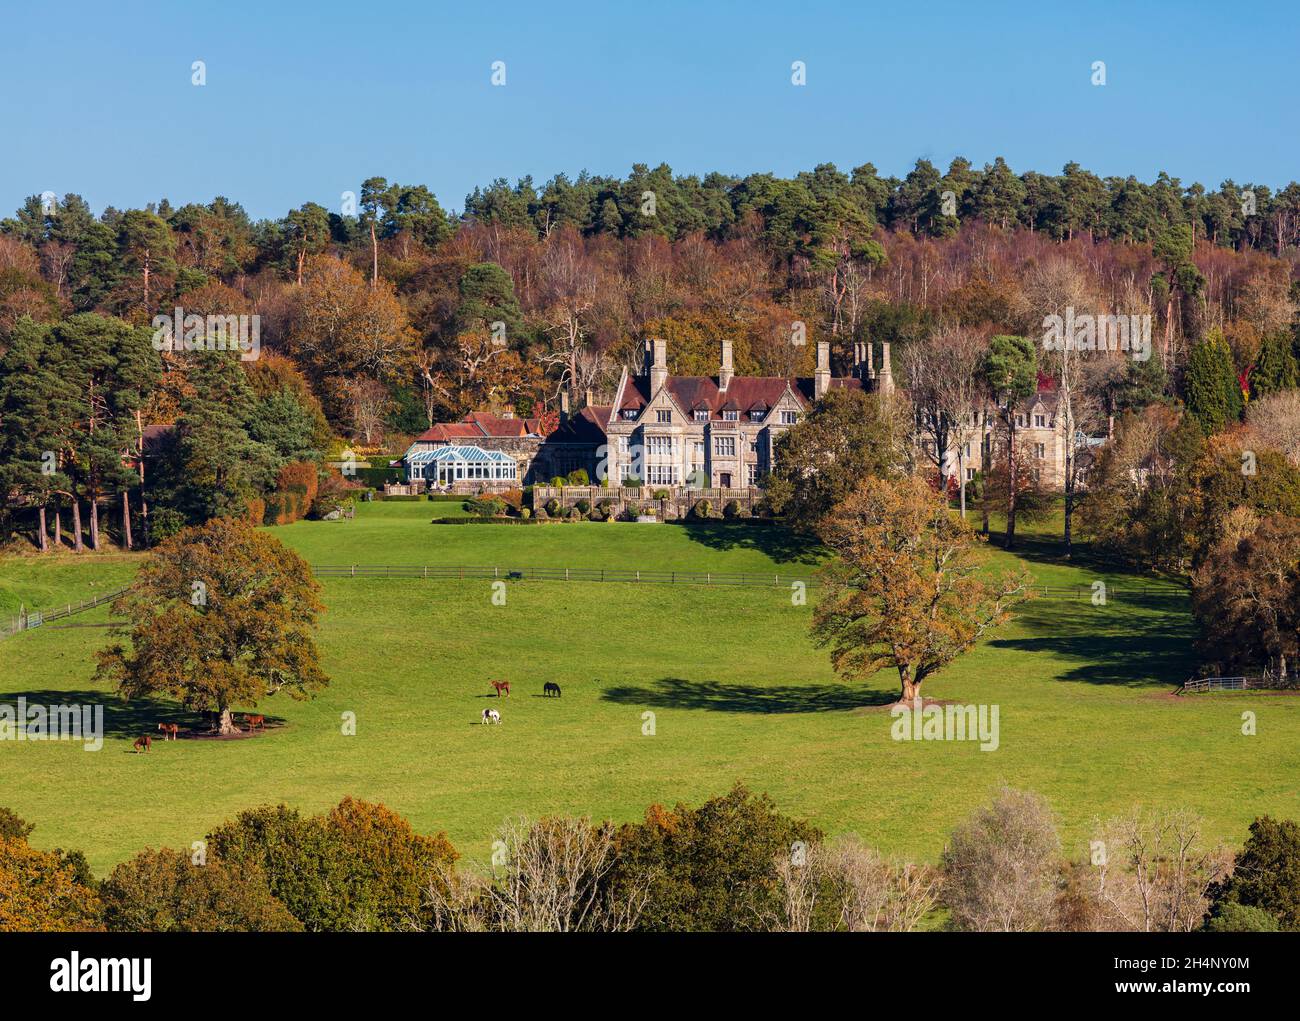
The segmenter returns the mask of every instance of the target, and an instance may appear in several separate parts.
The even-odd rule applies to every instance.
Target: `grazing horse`
[[[493,709],[484,709],[482,713],[481,724],[495,723],[499,724],[501,720],[499,712]]]
[[[244,721],[248,726],[249,732],[259,728],[265,730],[265,719],[264,715],[248,714],[244,714]]]
[[[510,685],[508,681],[491,681],[490,683],[496,691],[497,697],[502,697],[503,693],[505,697],[509,697]]]
[[[152,739],[149,735],[143,735],[135,740],[133,747],[137,754],[143,751],[147,753],[150,750]]]
[[[559,684],[552,682],[546,682],[544,685],[544,696],[548,696],[552,694],[557,697],[561,697],[561,690]]]
[[[164,732],[164,740],[176,740],[178,733],[178,725],[174,723],[165,723],[159,722],[157,730]]]

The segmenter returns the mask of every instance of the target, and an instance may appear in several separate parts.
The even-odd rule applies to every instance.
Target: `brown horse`
[[[497,697],[502,697],[503,693],[505,697],[509,697],[510,687],[509,681],[491,681],[490,683],[496,691]]]
[[[164,733],[164,740],[176,740],[178,733],[178,725],[174,723],[165,723],[159,722],[157,729]]]
[[[250,714],[244,714],[244,720],[250,732],[259,728],[265,730],[265,719],[264,715]]]
[[[150,750],[152,739],[149,735],[145,735],[136,739],[133,745],[134,750],[138,755],[142,750],[147,753]]]

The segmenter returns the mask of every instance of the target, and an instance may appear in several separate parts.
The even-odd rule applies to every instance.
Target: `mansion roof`
[[[484,438],[516,438],[543,435],[554,429],[554,424],[541,417],[523,419],[498,415],[488,412],[470,412],[457,422],[436,424],[417,437],[416,441],[453,443]]]
[[[815,388],[814,378],[732,376],[725,391],[721,389],[718,378],[706,376],[668,376],[664,385],[676,403],[687,412],[708,411],[710,420],[722,419],[722,411],[768,411],[778,403],[788,388],[806,405],[813,403]],[[651,401],[650,378],[645,375],[628,376],[619,407],[620,412],[641,410]],[[849,377],[837,377],[830,380],[830,388],[862,389],[862,380]]]

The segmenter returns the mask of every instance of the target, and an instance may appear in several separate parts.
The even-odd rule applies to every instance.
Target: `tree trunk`
[[[1074,507],[1074,488],[1070,461],[1067,457],[1064,502],[1064,534],[1065,558],[1069,560],[1072,556],[1072,518]]]
[[[38,510],[38,546],[41,552],[49,552],[49,546],[47,533],[46,512],[45,504],[41,504]]]
[[[148,506],[145,494],[145,472],[143,452],[143,434],[141,414],[138,409],[136,413],[137,433],[137,459],[140,488],[140,497],[142,521],[143,543],[146,548],[150,543],[149,531]]]
[[[901,679],[902,691],[901,702],[912,703],[920,698],[920,683],[913,680],[909,672],[904,674]]]
[[[99,519],[98,496],[93,496],[90,502],[90,510],[91,514],[90,521],[91,547],[96,553],[100,550],[99,540]]]
[[[130,519],[129,500],[129,491],[124,489],[121,494],[122,504],[122,525],[123,545],[125,549],[130,550],[133,548],[133,543]]]
[[[74,495],[73,503],[74,550],[78,553],[84,552],[84,548],[82,532],[82,525],[79,501]]]
[[[1014,441],[1015,425],[1014,414],[1010,413],[1007,420],[1008,434],[1008,495],[1007,518],[1005,536],[1005,548],[1010,551],[1013,547],[1015,538],[1016,492],[1018,480]]]
[[[54,546],[56,550],[61,549],[62,543],[61,509],[56,501],[54,513]]]
[[[966,473],[963,448],[959,445],[958,450],[959,490],[960,514],[961,518],[965,520],[967,514],[966,497]]]
[[[984,416],[984,434],[980,437],[982,479],[981,500],[982,522],[982,535],[987,538],[990,531],[989,504],[989,481],[991,470],[991,434],[988,430],[988,417],[986,412]]]
[[[234,722],[232,709],[224,708],[219,711],[216,726],[217,732],[223,735],[240,732],[240,728]]]
[[[374,220],[372,220],[370,227],[370,231],[372,246],[372,278],[371,285],[372,289],[376,289],[378,277],[377,260],[377,240]]]

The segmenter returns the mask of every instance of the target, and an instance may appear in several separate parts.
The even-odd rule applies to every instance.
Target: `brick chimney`
[[[721,340],[721,356],[719,372],[719,387],[720,391],[726,391],[734,374],[732,340]]]
[[[650,389],[652,397],[665,383],[668,375],[666,363],[666,340],[656,338],[650,341],[652,359],[649,367]]]
[[[560,398],[560,424],[562,425],[568,422],[570,415],[570,401],[567,389],[561,391]]]
[[[820,399],[829,389],[831,375],[830,364],[830,342],[820,341],[817,344],[817,358],[814,379],[814,399]]]

